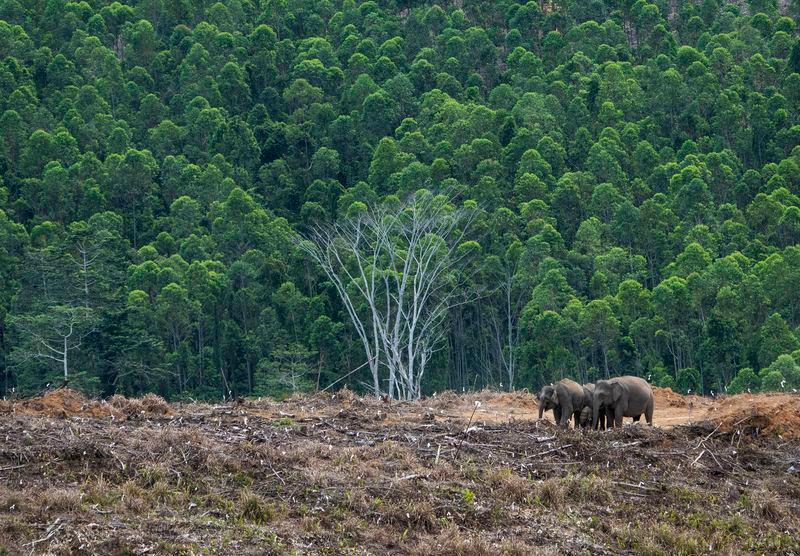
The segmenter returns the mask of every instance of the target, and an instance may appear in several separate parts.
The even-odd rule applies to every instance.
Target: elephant
[[[598,429],[600,409],[606,409],[607,425],[621,427],[623,417],[632,417],[634,422],[638,422],[642,414],[645,415],[647,423],[652,426],[654,399],[652,389],[648,382],[638,377],[630,376],[624,376],[606,380],[598,381],[595,385],[592,406],[592,428]]]
[[[579,423],[582,428],[587,428],[591,426],[592,422],[592,411],[595,386],[593,383],[583,385],[584,395],[584,406],[579,417]],[[604,431],[606,427],[606,412],[602,411],[599,416],[599,428]]]
[[[585,429],[592,426],[592,405],[586,405],[581,412],[579,420],[580,426]],[[610,423],[614,418],[613,414],[608,415],[606,410],[602,410],[599,415],[599,430],[606,430],[606,422]]]
[[[552,409],[557,424],[563,427],[568,427],[571,415],[574,420],[575,427],[579,426],[580,413],[585,404],[585,400],[583,387],[570,379],[564,379],[553,384],[544,386],[537,396],[539,407],[539,418],[541,419],[544,411]]]

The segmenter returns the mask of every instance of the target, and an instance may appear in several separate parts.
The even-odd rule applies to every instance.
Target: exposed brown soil
[[[653,387],[653,391],[657,402],[660,407],[686,407],[688,404],[686,396],[681,395],[668,388]]]
[[[800,395],[776,394],[771,393],[754,395],[746,394],[723,398],[708,408],[705,415],[709,419],[720,425],[720,429],[725,431],[748,429],[781,436],[785,438],[800,438]]]
[[[800,395],[775,393],[724,396],[714,399],[697,396],[683,396],[667,388],[654,388],[655,398],[654,424],[668,427],[695,422],[710,421],[720,425],[720,430],[728,432],[735,425],[740,429],[749,427],[764,433],[773,433],[789,438],[800,436]],[[392,410],[380,415],[379,419],[397,422],[416,417],[422,419],[434,416],[440,419],[472,419],[477,423],[497,423],[538,419],[538,406],[534,396],[526,391],[507,393],[484,391],[463,395],[447,392],[415,402],[392,402]],[[138,398],[112,397],[108,400],[88,400],[78,392],[68,389],[60,389],[39,397],[14,401],[0,401],[0,414],[9,413],[62,418],[73,417],[112,417],[123,420],[175,415],[173,407],[162,398],[153,394]],[[329,401],[337,401],[336,407],[340,410],[365,407],[371,400],[362,398],[348,390],[343,390],[338,393],[313,397],[298,397],[289,401],[306,417],[330,409]],[[284,412],[265,402],[251,410],[262,417],[281,418]],[[546,413],[546,417],[552,421],[552,413]]]
[[[781,394],[735,396],[721,399],[685,398],[661,389],[656,394],[656,428],[638,425],[602,432],[557,429],[550,420],[539,421],[535,399],[530,393],[446,393],[415,402],[386,402],[347,391],[275,401],[265,399],[226,404],[169,404],[156,397],[94,401],[64,389],[38,399],[0,404],[0,554],[393,554],[653,554],[800,553],[800,459],[798,397]]]
[[[14,401],[2,401],[0,407],[0,413],[18,413],[22,414],[64,418],[77,416],[86,417],[111,417],[112,409],[107,403],[98,401],[90,401],[76,391],[64,388],[51,392],[39,397]]]
[[[92,417],[97,418],[112,417],[119,419],[139,418],[157,416],[166,416],[174,414],[171,406],[161,397],[154,394],[148,394],[141,398],[126,398],[122,396],[113,396],[108,401],[102,400],[89,400],[78,392],[67,388],[62,388],[38,397],[12,401],[0,400],[0,415],[6,413],[63,418],[72,417]]]

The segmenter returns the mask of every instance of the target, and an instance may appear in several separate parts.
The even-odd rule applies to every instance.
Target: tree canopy
[[[412,197],[419,191],[447,192],[453,210],[469,209],[474,216],[451,266],[437,278],[464,295],[441,315],[442,339],[431,353],[417,392],[485,387],[533,387],[567,375],[583,381],[630,373],[685,391],[800,388],[800,2],[651,0],[426,2],[298,0],[11,2],[0,5],[0,393],[34,393],[63,378],[87,392],[100,394],[157,392],[170,398],[282,394],[332,385],[374,386],[371,372],[365,350],[334,282],[304,251],[295,238]]]

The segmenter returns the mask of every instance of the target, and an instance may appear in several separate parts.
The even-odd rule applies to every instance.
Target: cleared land
[[[784,394],[743,395],[712,400],[657,390],[655,428],[637,425],[606,432],[560,431],[549,421],[538,421],[536,400],[528,393],[443,394],[417,402],[386,402],[346,392],[276,401],[263,400],[221,405],[194,404],[170,405],[154,395],[139,399],[112,398],[109,402],[90,401],[67,389],[38,399],[0,403],[0,553],[262,554],[266,553],[352,554],[707,553],[800,553],[800,396]]]

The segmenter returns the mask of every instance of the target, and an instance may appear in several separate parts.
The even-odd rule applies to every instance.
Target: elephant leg
[[[636,416],[635,416],[631,419],[633,419],[633,422],[639,422],[640,418],[641,418],[641,414]]]
[[[574,427],[576,429],[580,428],[580,411],[574,411],[573,413]]]
[[[604,408],[601,413],[602,423],[602,427],[604,431],[613,427],[613,417],[610,408]]]
[[[623,421],[624,411],[622,407],[618,405],[615,409],[615,427],[622,427]]]
[[[562,412],[560,407],[556,405],[553,409],[554,417],[556,424],[559,424],[561,420],[561,416]]]
[[[569,428],[570,417],[573,413],[572,405],[568,404],[564,404],[566,405],[562,409],[562,414],[561,419],[559,425],[564,428]]]
[[[653,420],[654,402],[652,396],[645,409],[645,417],[648,425],[653,426]]]

